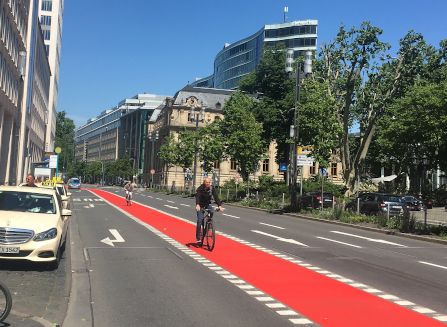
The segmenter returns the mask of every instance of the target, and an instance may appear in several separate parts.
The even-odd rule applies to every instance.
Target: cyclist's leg
[[[201,240],[201,229],[202,225],[203,213],[201,209],[198,211],[197,212],[197,218],[196,235],[196,240]]]
[[[212,219],[214,211],[212,206],[210,205],[208,205],[207,208],[208,209],[210,210],[210,216]]]

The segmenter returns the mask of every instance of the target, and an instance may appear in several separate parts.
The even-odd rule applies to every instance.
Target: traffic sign
[[[301,161],[297,161],[297,166],[313,166],[313,161],[303,161],[299,160]]]
[[[206,173],[204,173],[203,177],[206,178],[208,177],[208,174]]]
[[[236,178],[240,177],[240,175],[241,174],[237,173],[235,175]]]
[[[55,151],[58,155],[61,151],[61,148],[59,147],[58,146],[55,150]]]
[[[326,169],[323,168],[319,170],[319,173],[323,175],[326,175],[327,172]]]
[[[187,168],[186,173],[189,174],[190,172],[189,168],[188,170]]]
[[[236,184],[237,183],[239,182],[239,178],[235,177],[234,179]]]
[[[297,155],[297,159],[300,160],[309,160],[313,161],[314,159],[313,157],[305,155]]]
[[[280,171],[287,171],[287,164],[285,163],[280,163]]]
[[[150,172],[152,175],[155,174],[155,170],[153,168]]]
[[[49,166],[49,168],[55,168],[57,167],[58,157],[57,155],[50,155]]]
[[[49,162],[50,160],[50,158],[44,158],[44,162],[45,161]],[[42,167],[49,168],[49,164],[47,164]]]

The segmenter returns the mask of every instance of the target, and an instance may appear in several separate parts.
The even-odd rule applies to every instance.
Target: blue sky
[[[258,31],[263,25],[283,22],[283,11],[285,6],[289,7],[287,21],[313,19],[319,20],[318,42],[334,39],[341,23],[348,27],[359,26],[361,22],[368,21],[384,30],[381,40],[390,43],[396,52],[399,40],[411,29],[422,34],[428,43],[438,46],[440,40],[447,38],[447,0],[416,1],[412,0],[364,1],[360,0],[318,1],[279,1],[253,0],[237,1],[193,0],[189,1],[105,0],[81,1],[65,1],[58,104],[58,111],[65,111],[77,126],[85,124],[87,119],[99,115],[101,111],[114,107],[122,100],[143,92],[161,95],[172,95],[196,78],[209,76],[212,72],[215,55],[222,49],[225,43],[233,43]]]

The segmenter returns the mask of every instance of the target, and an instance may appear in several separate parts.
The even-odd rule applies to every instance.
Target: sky
[[[421,33],[427,42],[438,47],[441,40],[447,38],[447,0],[386,0],[366,1],[362,0],[316,1],[299,1],[235,0],[217,1],[213,0],[167,1],[139,0],[81,0],[77,1],[65,1],[63,24],[58,103],[58,111],[65,111],[78,127],[85,124],[87,119],[98,116],[102,111],[113,108],[122,100],[143,93],[171,96],[198,77],[202,78],[212,74],[214,59],[225,43],[234,43],[259,31],[264,25],[282,23],[284,19],[284,6],[289,8],[286,21],[318,19],[318,42],[334,40],[340,26],[357,27],[364,21],[370,21],[372,25],[384,30],[380,40],[392,45],[391,54],[398,50],[398,41],[410,30]]]

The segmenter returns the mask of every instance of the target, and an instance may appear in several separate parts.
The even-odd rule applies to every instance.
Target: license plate
[[[400,206],[391,206],[391,208],[396,209],[402,209],[402,207]]]
[[[324,201],[333,201],[330,199],[324,199]]]
[[[0,247],[0,253],[19,253],[20,248],[18,247]]]

